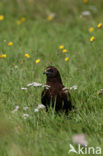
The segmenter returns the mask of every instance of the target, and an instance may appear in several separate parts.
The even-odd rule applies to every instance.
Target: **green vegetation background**
[[[103,0],[91,0],[86,4],[81,0],[28,0],[2,0],[0,3],[0,14],[4,16],[4,20],[0,22],[0,54],[5,54],[8,56],[4,59],[0,59],[0,156],[67,156],[69,149],[69,144],[72,144],[72,136],[75,134],[85,133],[88,141],[89,145],[94,147],[98,146],[103,149],[103,96],[98,97],[98,92],[103,86],[103,28],[97,30],[97,25],[99,22],[103,22]],[[42,74],[46,66],[53,65],[59,69],[65,86],[70,86],[77,85],[78,89],[75,91],[71,91],[72,99],[73,103],[76,105],[77,109],[76,113],[71,113],[68,118],[62,114],[61,116],[55,115],[53,111],[48,114],[43,111],[34,114],[34,110],[40,102],[40,96],[43,88],[31,88],[27,91],[21,90],[21,87],[25,87],[28,83],[35,81],[45,84],[45,76]],[[59,51],[59,44],[63,44],[68,51],[68,53],[64,54]],[[55,17],[52,21],[48,21],[47,17],[52,13],[55,13]],[[88,10],[91,12],[91,16],[82,16],[82,12]],[[23,17],[27,20],[18,26],[17,21]],[[17,105],[21,108],[14,114],[12,112]],[[95,35],[95,41],[90,44],[90,37]],[[95,29],[91,34],[88,30],[92,25]],[[23,117],[23,113],[28,113],[29,117],[25,120]],[[29,59],[25,58],[25,53],[31,54]],[[65,63],[64,59],[67,55],[69,57],[69,61]],[[28,106],[30,108],[26,111],[22,110],[24,106]],[[8,47],[8,42],[13,41],[13,46]],[[41,63],[37,64],[36,65],[35,60],[39,58]],[[68,155],[72,156],[76,154],[72,153]],[[98,10],[93,9],[94,6]]]

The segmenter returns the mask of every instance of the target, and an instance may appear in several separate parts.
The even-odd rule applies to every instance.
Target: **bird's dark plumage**
[[[73,109],[72,108],[71,97],[69,92],[67,88],[65,87],[64,86],[61,79],[59,71],[54,67],[52,66],[48,66],[50,67],[47,67],[44,73],[47,77],[46,84],[47,85],[51,87],[48,89],[45,88],[42,93],[41,98],[42,105],[43,103],[46,107],[47,112],[48,110],[48,108],[51,104],[51,106],[56,108],[55,109],[56,112],[64,110],[65,113],[67,114],[69,110]]]

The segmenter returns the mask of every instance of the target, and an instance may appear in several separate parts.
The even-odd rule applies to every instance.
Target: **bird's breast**
[[[49,94],[51,97],[56,96],[61,96],[62,88],[61,86],[56,84],[57,85],[51,85],[48,91],[49,91]]]

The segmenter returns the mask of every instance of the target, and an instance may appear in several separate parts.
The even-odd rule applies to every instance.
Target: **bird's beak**
[[[49,72],[47,71],[45,71],[42,73],[47,75]]]
[[[47,74],[47,71],[44,71],[43,74]]]
[[[46,72],[43,72],[43,74],[46,74]]]

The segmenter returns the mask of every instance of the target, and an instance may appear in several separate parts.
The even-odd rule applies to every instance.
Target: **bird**
[[[73,107],[74,109],[74,106],[72,106],[72,102],[70,93],[69,92],[68,88],[63,85],[61,77],[59,72],[57,68],[53,66],[48,66],[43,73],[44,74],[46,75],[46,86],[48,86],[48,88],[44,88],[44,90],[42,92],[41,96],[41,100],[42,104],[46,107],[46,111],[48,112],[49,107],[54,108],[55,108],[55,112],[62,112],[62,111],[66,113],[64,114],[68,114],[68,112],[72,110]]]

